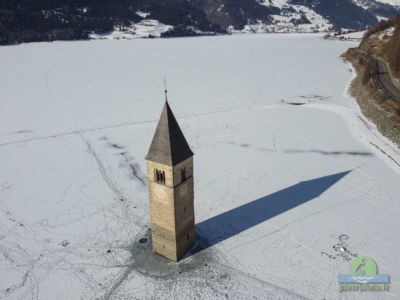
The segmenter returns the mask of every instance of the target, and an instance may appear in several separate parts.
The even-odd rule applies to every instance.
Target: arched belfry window
[[[154,170],[154,181],[161,184],[165,184],[165,172],[161,170],[155,169]]]

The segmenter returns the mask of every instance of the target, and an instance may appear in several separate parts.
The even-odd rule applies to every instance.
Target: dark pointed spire
[[[147,160],[171,166],[173,166],[185,160],[193,155],[193,154],[171,110],[167,100],[166,101],[164,107],[155,132],[150,148],[146,157]]]

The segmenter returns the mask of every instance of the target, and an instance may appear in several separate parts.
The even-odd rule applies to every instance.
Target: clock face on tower
[[[156,184],[154,188],[154,193],[153,191],[154,199],[165,202],[167,201],[167,194],[166,187],[161,185]]]

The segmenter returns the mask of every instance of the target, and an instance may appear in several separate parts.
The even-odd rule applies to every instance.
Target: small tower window
[[[154,170],[154,181],[161,184],[165,184],[165,172],[161,170],[155,169]]]
[[[185,168],[182,168],[181,171],[181,180],[182,182],[186,180],[186,172]]]

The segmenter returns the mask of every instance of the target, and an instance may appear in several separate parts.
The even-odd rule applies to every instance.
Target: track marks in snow
[[[23,293],[27,294],[30,293],[35,294],[34,290],[38,288],[38,282],[33,278],[31,278],[34,271],[38,263],[43,259],[44,255],[45,254],[41,253],[34,258],[26,249],[15,242],[3,242],[0,246],[0,253],[10,265],[10,270],[16,271],[22,274],[22,277],[20,281],[10,286],[3,290],[0,290],[0,294],[3,294],[3,296],[8,297],[25,287],[29,281],[29,286]],[[34,240],[35,244],[39,241]]]
[[[391,156],[384,151],[377,145],[374,143],[370,141],[368,142],[383,154],[387,156],[390,160],[398,166],[400,167],[400,163],[399,163]]]
[[[81,139],[86,143],[87,147],[88,153],[92,155],[92,156],[95,160],[98,166],[99,171],[104,181],[113,193],[115,195],[116,199],[122,200],[126,200],[126,198],[116,185],[112,179],[108,175],[102,162],[97,154],[93,149],[91,143],[85,138],[81,135],[80,134]]]
[[[3,291],[0,291],[1,292],[3,292],[4,296],[8,296],[15,292],[16,291],[22,288],[26,285],[26,283],[34,268],[36,262],[37,262],[41,259],[42,255],[34,261],[27,271],[24,272],[22,278],[20,282],[13,285],[7,288]]]
[[[52,71],[54,68],[54,66],[53,66],[46,72],[44,80],[45,82],[46,89],[50,97],[52,96],[52,95],[51,91],[49,87],[48,80],[49,75]]]
[[[270,283],[242,270],[238,263],[217,250],[201,252],[186,258],[178,263],[172,263],[161,257],[151,252],[150,239],[147,245],[139,245],[136,241],[124,249],[130,252],[130,257],[115,276],[109,285],[109,289],[102,298],[107,299],[127,298],[164,299],[174,298],[178,299],[195,298],[219,298],[262,299],[268,294],[270,299],[306,299],[300,295],[288,289]],[[147,283],[139,287],[130,289],[124,284],[132,278]]]
[[[8,142],[0,143],[0,147],[2,147],[19,144],[34,142],[42,140],[53,139],[67,136],[76,135],[80,135],[86,133],[100,131],[109,129],[113,129],[133,126],[146,124],[150,124],[154,123],[158,121],[158,120],[148,120],[128,122],[117,124],[112,125],[95,127],[84,129],[79,129],[71,131],[62,132],[54,134],[34,137],[17,140]],[[261,108],[267,106],[265,105],[254,106],[248,105],[244,106],[227,108],[227,109],[218,110],[196,113],[189,114],[178,116],[177,115],[177,119],[189,119],[198,117],[211,115],[232,112],[236,112],[241,111],[248,110],[252,108]]]
[[[35,137],[28,138],[14,141],[2,143],[0,143],[0,147],[26,143],[34,142],[42,140],[53,139],[67,136],[80,135],[84,133],[94,132],[109,129],[121,128],[124,127],[145,124],[150,124],[156,122],[156,120],[150,120],[148,121],[144,121],[130,122],[113,125],[96,127],[85,129],[69,131],[58,133],[51,135],[47,135]]]

